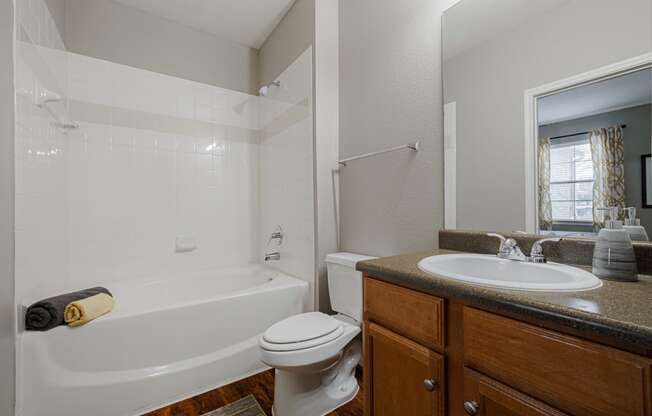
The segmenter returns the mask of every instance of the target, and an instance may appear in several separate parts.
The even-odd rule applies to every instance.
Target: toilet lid
[[[273,325],[264,333],[263,338],[266,342],[276,344],[289,344],[300,343],[324,337],[336,331],[341,328],[341,323],[330,316],[319,312],[311,312],[293,316],[283,320]]]

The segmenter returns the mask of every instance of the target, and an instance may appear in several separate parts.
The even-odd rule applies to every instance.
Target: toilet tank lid
[[[334,253],[326,255],[325,263],[337,264],[353,268],[354,269],[357,262],[362,261],[369,260],[377,258],[376,257],[344,252]]]

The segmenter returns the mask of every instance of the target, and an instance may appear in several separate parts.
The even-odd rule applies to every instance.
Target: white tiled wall
[[[75,287],[87,281],[90,275],[101,283],[141,276],[182,276],[194,271],[236,266],[258,261],[261,255],[255,243],[258,239],[258,164],[257,97],[69,53],[71,115],[81,123],[81,129],[69,135],[68,185],[70,248],[70,277]],[[194,239],[198,249],[189,253],[175,253],[175,241],[177,237]]]
[[[45,6],[41,0],[18,1],[22,35],[17,46],[16,228],[16,280],[17,302],[24,303],[62,291],[140,277],[183,277],[194,272],[261,262],[266,237],[278,223],[287,231],[279,269],[312,282],[314,274],[314,217],[312,166],[312,111],[311,50],[305,53],[279,77],[283,86],[266,99],[66,52]],[[63,102],[50,105],[56,113],[78,122],[81,128],[65,132],[52,124],[52,116],[34,104],[45,89],[63,96]],[[197,250],[187,253],[175,253],[175,240],[180,237],[196,241]]]

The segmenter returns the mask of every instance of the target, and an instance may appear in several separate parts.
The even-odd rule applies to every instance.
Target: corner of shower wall
[[[315,219],[314,196],[314,157],[313,70],[312,47],[309,47],[276,78],[281,83],[279,88],[271,88],[267,97],[260,97],[260,184],[260,226],[262,237],[259,247],[261,255],[265,251],[279,251],[281,255],[280,261],[270,263],[269,266],[308,282],[310,286],[304,308],[309,311],[315,308],[314,292],[315,278]],[[278,225],[282,226],[285,236],[282,246],[267,246],[267,238]]]
[[[15,378],[16,374],[15,321],[16,312],[14,298],[14,184],[14,165],[13,161],[14,151],[15,87],[14,83],[16,70],[15,65],[15,47],[16,25],[15,2],[11,0],[0,3],[0,171],[0,235],[0,245],[2,249],[0,256],[0,314],[3,318],[0,324],[0,415],[13,415],[15,411]]]
[[[15,156],[15,194],[16,282],[15,286],[16,302],[21,302],[32,293],[39,290],[51,291],[62,289],[67,275],[67,251],[66,202],[60,195],[66,188],[66,161],[67,143],[64,130],[55,125],[54,114],[67,114],[68,103],[67,59],[63,42],[48,8],[43,0],[16,1],[16,61]],[[35,260],[36,241],[40,242],[46,250]]]
[[[15,14],[16,35],[14,40],[15,64],[14,209],[15,266],[14,277],[14,308],[17,312],[15,330],[22,331],[22,306],[26,299],[41,291],[46,293],[61,290],[65,285],[68,273],[67,264],[68,255],[66,217],[67,204],[60,194],[66,190],[66,148],[65,131],[55,125],[54,114],[66,114],[68,105],[67,62],[64,44],[48,8],[43,0],[17,0]],[[16,339],[16,414],[21,414],[20,404],[21,384],[20,338]],[[54,112],[49,114],[45,106]]]

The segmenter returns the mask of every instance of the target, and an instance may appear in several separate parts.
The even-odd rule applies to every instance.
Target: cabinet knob
[[[477,402],[473,401],[468,401],[464,403],[464,409],[468,415],[473,416],[477,415],[479,408]]]
[[[436,381],[432,379],[425,379],[423,383],[424,384],[424,388],[428,391],[431,392],[435,390],[437,386],[437,381]]]

